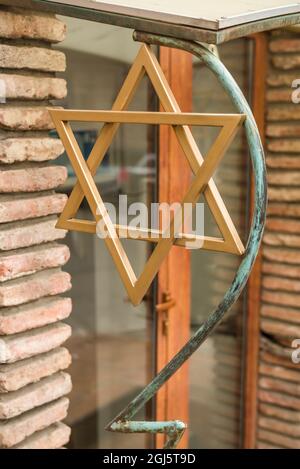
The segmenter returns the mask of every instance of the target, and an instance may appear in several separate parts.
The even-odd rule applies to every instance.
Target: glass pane
[[[238,448],[240,444],[241,392],[242,339],[243,329],[244,298],[240,299],[227,314],[225,320],[192,358],[190,364],[190,448]],[[192,272],[192,333],[196,330],[219,303],[230,284],[241,260],[237,255],[191,250]],[[242,240],[245,241],[247,226],[247,202],[248,172],[249,160],[244,131],[239,131],[226,154],[214,177],[215,182]],[[236,112],[229,99],[213,75],[204,65],[195,60],[193,70],[193,108],[195,112],[206,112],[227,113]],[[218,47],[221,60],[234,76],[245,95],[249,97],[249,41],[242,39]],[[216,137],[216,131],[209,128],[194,128],[193,133],[204,157]],[[204,224],[206,236],[221,236],[206,203]]]
[[[69,343],[73,356],[72,374],[73,384],[68,422],[72,427],[71,448],[145,448],[146,440],[144,435],[129,435],[106,432],[105,427],[144,386],[152,374],[152,354],[153,346],[152,307],[151,292],[139,307],[133,307],[129,301],[114,264],[106,248],[104,241],[93,235],[74,232],[69,232],[66,238],[72,254],[68,269],[72,276],[73,313],[70,320],[73,328],[73,336]],[[68,26],[67,39],[60,47],[67,55],[67,71],[64,75],[68,83],[68,96],[64,104],[64,108],[81,109],[110,109],[140,46],[132,41],[132,31],[71,18],[64,18]],[[95,176],[96,183],[104,202],[113,204],[118,211],[119,195],[128,196],[128,203],[143,202],[148,205],[153,201],[156,193],[156,128],[127,124],[120,126]],[[72,128],[85,159],[87,159],[97,137],[101,125],[93,123],[77,123]],[[121,240],[136,273],[140,273],[150,253],[149,243],[132,240]],[[141,83],[129,110],[156,110],[156,102],[148,80],[144,79]],[[68,165],[69,177],[63,189],[68,195],[77,180],[66,155],[60,162]],[[76,218],[92,219],[88,205],[84,199]],[[145,411],[136,418],[145,418]],[[151,419],[151,413],[146,416]]]

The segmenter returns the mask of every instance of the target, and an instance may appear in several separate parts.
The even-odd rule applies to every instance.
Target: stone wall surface
[[[64,322],[72,311],[71,299],[64,295],[71,287],[70,275],[61,269],[70,257],[68,246],[57,242],[64,238],[66,233],[55,228],[56,220],[66,201],[66,196],[54,192],[67,179],[67,171],[57,160],[63,152],[63,147],[59,139],[49,136],[49,132],[53,127],[47,108],[52,105],[51,100],[63,99],[66,95],[66,80],[55,76],[55,72],[64,72],[66,65],[64,53],[51,49],[51,44],[62,41],[65,36],[65,24],[53,15],[0,5],[0,448],[35,449],[59,448],[67,444],[70,436],[70,428],[61,421],[66,417],[69,402],[66,396],[71,391],[71,377],[66,371],[72,359],[68,350],[62,346],[71,334],[71,327]]]
[[[300,63],[299,59],[300,39],[298,34],[277,31],[269,34],[269,66],[267,80],[266,151],[269,191],[269,202],[267,223],[263,241],[263,247],[261,309],[261,346],[258,383],[258,419],[257,448],[300,448],[300,364],[292,362],[292,342],[300,337],[300,210],[300,104],[292,101],[292,93],[296,91],[296,97],[300,98],[300,94],[292,85],[293,81],[300,78]]]

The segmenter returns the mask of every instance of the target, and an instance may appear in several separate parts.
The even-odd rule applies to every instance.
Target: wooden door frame
[[[174,246],[159,271],[158,280],[157,303],[163,302],[167,293],[175,300],[175,306],[167,312],[156,312],[157,334],[156,368],[158,372],[190,338],[190,254],[188,250],[183,248]],[[159,155],[158,202],[173,202],[181,200],[189,187],[191,178],[191,170],[177,141],[175,134],[171,128],[166,126],[160,126],[159,135]],[[192,55],[186,52],[175,49],[160,47],[159,52],[160,64],[182,111],[190,112],[192,108]],[[176,419],[188,422],[189,418],[189,385],[188,364],[184,364],[178,371],[162,388],[158,393],[156,399],[156,420],[162,421]],[[186,431],[178,447],[178,448],[188,448],[188,432]],[[164,442],[164,437],[159,434],[156,438],[156,447],[161,448]]]
[[[245,323],[245,335],[246,340],[245,345],[244,364],[245,368],[244,379],[243,412],[243,447],[246,449],[254,449],[256,445],[257,419],[258,374],[260,338],[260,316],[261,294],[262,250],[260,250],[248,281],[247,292],[247,315]],[[267,33],[259,33],[251,36],[250,38],[254,43],[253,59],[252,82],[252,101],[251,106],[259,131],[263,145],[265,144],[265,121],[266,99],[266,86],[268,55],[268,50]],[[251,176],[250,195],[250,216],[253,211],[254,205],[254,198],[255,188],[253,179]]]

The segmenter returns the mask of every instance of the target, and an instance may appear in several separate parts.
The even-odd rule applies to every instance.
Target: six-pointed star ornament
[[[184,246],[191,240],[201,241],[201,248],[210,250],[234,253],[240,255],[245,251],[243,245],[214,182],[212,177],[223,156],[246,117],[240,114],[206,114],[182,113],[168,84],[156,57],[149,46],[143,44],[116,99],[111,111],[92,111],[49,109],[52,118],[78,179],[56,226],[63,229],[95,233],[97,223],[100,219],[108,235],[104,239],[108,249],[115,263],[130,299],[134,305],[139,305],[173,244]],[[219,238],[205,236],[201,237],[181,232],[182,212],[178,210],[171,219],[167,237],[163,231],[157,231],[154,237],[152,230],[122,226],[113,224],[93,178],[121,123],[141,124],[170,125],[174,130],[180,145],[189,163],[194,176],[190,186],[181,203],[196,203],[201,193],[203,193],[223,237]],[[156,242],[155,248],[150,256],[140,277],[136,277],[119,237],[119,235]],[[157,94],[164,112],[130,112],[126,110],[141,80],[146,72]],[[83,157],[70,125],[72,121],[100,122],[104,123],[87,161]],[[204,160],[197,146],[190,130],[190,126],[208,126],[219,127],[220,131]],[[84,197],[86,197],[95,221],[75,219],[76,214]]]

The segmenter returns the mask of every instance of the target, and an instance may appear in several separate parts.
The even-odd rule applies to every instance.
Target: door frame
[[[174,246],[160,268],[158,276],[157,301],[161,305],[166,299],[166,295],[175,300],[175,304],[171,309],[156,312],[157,336],[156,361],[156,372],[160,370],[190,338],[190,293],[191,287],[190,264],[190,255],[189,250]],[[159,202],[173,202],[182,200],[190,184],[191,170],[171,128],[166,126],[160,126],[159,133],[158,197]],[[175,49],[159,47],[159,58],[160,64],[182,111],[191,112],[192,108],[192,55],[186,52]],[[188,363],[185,363],[177,372],[159,391],[156,398],[156,420],[160,421],[180,419],[184,422],[189,422],[189,380]],[[177,448],[188,448],[188,431],[186,431]],[[156,438],[156,447],[161,448],[164,443],[164,436],[159,434]],[[171,275],[175,271],[177,275]]]
[[[260,316],[261,294],[262,260],[262,249],[260,249],[248,281],[247,289],[246,293],[247,297],[247,311],[245,325],[245,333],[244,364],[245,370],[244,375],[243,417],[243,447],[246,449],[254,449],[256,446],[257,422],[258,386],[259,348],[260,350]],[[266,100],[266,89],[268,54],[268,34],[263,32],[248,36],[253,42],[252,93],[252,101],[251,105],[253,114],[256,121],[263,146],[265,143],[265,122]],[[254,208],[254,200],[255,188],[254,181],[251,174],[250,183],[250,205],[249,209],[250,217]]]

